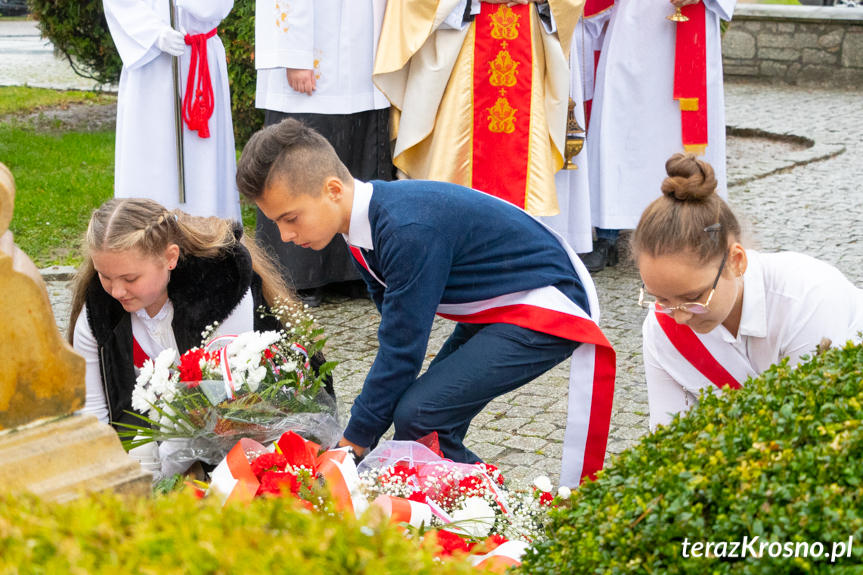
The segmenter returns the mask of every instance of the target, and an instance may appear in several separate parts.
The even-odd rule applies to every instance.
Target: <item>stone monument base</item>
[[[7,492],[29,491],[45,499],[61,502],[73,499],[85,493],[107,490],[135,496],[149,496],[151,492],[151,475],[141,469],[140,464],[125,452],[115,431],[108,425],[100,422],[93,416],[72,415],[57,419],[36,421],[32,424],[0,433],[0,488]]]

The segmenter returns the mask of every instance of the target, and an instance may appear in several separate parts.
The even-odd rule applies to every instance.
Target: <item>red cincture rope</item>
[[[207,33],[185,36],[185,43],[191,47],[191,55],[189,71],[182,109],[183,118],[188,128],[192,131],[198,131],[199,138],[210,138],[208,123],[214,109],[214,96],[208,64],[206,43],[208,39],[216,35],[218,29],[214,29]]]

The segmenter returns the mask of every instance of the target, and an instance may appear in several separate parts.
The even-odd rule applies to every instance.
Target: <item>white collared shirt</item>
[[[792,365],[798,363],[803,355],[812,354],[825,336],[835,345],[842,345],[863,330],[863,290],[856,287],[835,267],[805,255],[791,252],[765,253],[747,249],[748,266],[743,278],[743,300],[740,324],[736,338],[721,324],[707,334],[696,334],[714,358],[741,384],[749,377],[755,377],[777,362],[787,357]],[[687,409],[694,403],[700,389],[714,385],[676,350],[660,326],[653,312],[648,312],[643,325],[643,351],[650,415],[650,428],[669,422],[676,413]]]
[[[353,199],[350,225],[348,234],[342,234],[346,242],[351,245],[365,249],[372,250],[373,246],[371,234],[371,227],[369,219],[369,208],[374,186],[370,183],[354,179]]]

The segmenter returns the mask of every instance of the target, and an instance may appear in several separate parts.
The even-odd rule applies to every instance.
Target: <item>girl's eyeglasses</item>
[[[726,251],[723,257],[711,289],[705,302],[704,303],[690,302],[680,304],[676,306],[665,306],[655,301],[645,301],[644,283],[641,287],[638,300],[638,305],[642,307],[655,309],[655,311],[666,314],[671,314],[678,309],[693,314],[706,314],[709,310],[709,305],[715,292],[715,290],[727,259],[728,251]]]

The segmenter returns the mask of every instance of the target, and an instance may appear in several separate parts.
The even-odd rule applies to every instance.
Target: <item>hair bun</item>
[[[661,188],[663,194],[679,201],[703,201],[716,191],[717,183],[712,166],[705,161],[698,159],[694,153],[677,153],[667,160],[665,168],[669,176],[662,181]]]

